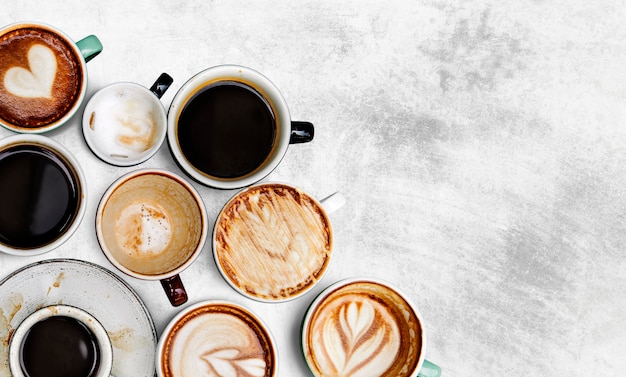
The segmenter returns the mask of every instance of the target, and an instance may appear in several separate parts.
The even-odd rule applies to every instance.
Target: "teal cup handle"
[[[102,50],[103,46],[98,38],[94,35],[90,35],[82,39],[77,42],[76,43],[85,61],[88,62],[98,55]]]
[[[440,377],[441,375],[441,368],[438,366],[432,363],[425,359],[420,370],[418,374],[418,377]]]

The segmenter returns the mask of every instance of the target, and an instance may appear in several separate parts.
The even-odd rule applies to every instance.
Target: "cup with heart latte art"
[[[442,374],[440,368],[424,359],[426,344],[426,336],[422,319],[416,308],[404,294],[388,283],[376,279],[366,278],[352,278],[337,282],[324,290],[311,304],[303,320],[301,344],[305,360],[314,376],[335,376],[346,377],[369,376],[386,376],[409,377],[417,375],[421,377],[438,377]]]
[[[97,37],[92,35],[75,42],[57,28],[43,23],[22,22],[6,26],[0,30],[0,125],[12,131],[26,133],[40,133],[52,130],[64,124],[76,113],[85,97],[87,86],[87,74],[86,63],[102,52],[102,45]]]

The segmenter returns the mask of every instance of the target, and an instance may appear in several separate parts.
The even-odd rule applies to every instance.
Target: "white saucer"
[[[101,323],[109,335],[113,348],[113,365],[112,374],[117,377],[153,377],[155,373],[155,364],[157,336],[151,316],[140,298],[131,287],[109,270],[89,262],[70,259],[54,259],[33,263],[20,269],[0,281],[0,376],[10,376],[8,364],[8,347],[11,334],[27,316],[42,307],[54,304],[64,304],[77,307],[89,313]]]

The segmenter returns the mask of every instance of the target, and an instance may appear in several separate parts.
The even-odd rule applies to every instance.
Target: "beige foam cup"
[[[160,281],[172,305],[177,306],[187,302],[187,295],[179,274],[196,260],[204,245],[207,235],[207,215],[202,199],[193,186],[177,174],[161,169],[140,169],[123,175],[110,186],[101,199],[96,216],[96,232],[98,241],[104,254],[113,265],[126,274],[139,279]]]
[[[98,364],[96,370],[89,377],[109,377],[112,368],[113,360],[113,352],[112,345],[107,332],[100,322],[89,313],[79,308],[71,306],[58,304],[45,307],[34,312],[24,319],[16,329],[10,340],[9,349],[9,365],[11,372],[14,377],[27,377],[21,366],[21,362],[23,349],[22,345],[32,327],[39,322],[54,317],[69,317],[79,322],[88,329],[97,345],[97,356]],[[64,347],[66,339],[60,337],[58,347]]]
[[[168,324],[162,334],[157,347],[156,369],[158,377],[193,377],[209,375],[214,376],[241,376],[272,377],[278,375],[278,353],[272,336],[266,325],[252,312],[243,306],[227,301],[204,301],[192,305],[179,312]],[[213,372],[207,375],[207,371]]]
[[[333,232],[328,214],[341,207],[346,199],[339,193],[335,193],[328,197],[319,201],[297,187],[283,183],[269,182],[254,185],[241,191],[228,201],[219,214],[213,232],[213,249],[215,262],[224,279],[237,291],[248,298],[264,302],[280,302],[294,299],[308,292],[323,277],[329,266],[332,254]]]

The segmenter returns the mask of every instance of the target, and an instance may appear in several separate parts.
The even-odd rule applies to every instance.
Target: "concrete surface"
[[[57,26],[76,39],[95,33],[105,46],[102,54],[89,63],[89,93],[115,81],[133,81],[149,87],[162,71],[174,76],[174,84],[162,99],[167,108],[177,89],[192,75],[209,66],[227,63],[242,64],[263,72],[282,90],[295,120],[309,120],[317,126],[313,143],[291,146],[282,164],[268,179],[293,183],[320,198],[338,190],[348,198],[347,204],[331,216],[336,236],[333,260],[327,274],[311,293],[289,303],[267,304],[250,301],[232,290],[217,272],[209,243],[198,261],[182,274],[192,302],[214,298],[227,299],[248,306],[270,325],[280,352],[280,376],[307,376],[307,369],[299,352],[299,325],[308,304],[326,286],[345,277],[370,276],[384,279],[402,288],[416,303],[425,320],[429,337],[427,358],[442,367],[444,376],[619,376],[626,370],[626,155],[626,5],[620,1],[425,1],[285,1],[193,0],[181,2],[154,0],[90,2],[68,0],[3,2],[0,25],[22,20],[43,21]],[[0,255],[0,276],[40,259],[71,257],[92,261],[114,270],[98,249],[94,232],[95,211],[100,196],[112,181],[124,173],[140,167],[162,167],[179,172],[165,144],[154,158],[137,167],[119,168],[103,164],[86,148],[76,115],[66,126],[47,134],[69,148],[79,158],[88,177],[89,208],[78,232],[62,247],[43,256],[27,258]],[[170,307],[158,283],[125,278],[145,300],[159,332],[178,310]],[[211,223],[233,191],[220,191],[196,185],[204,198]],[[0,138],[13,134],[2,128]]]

